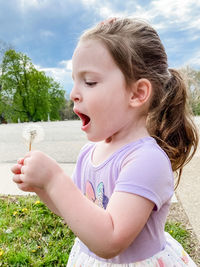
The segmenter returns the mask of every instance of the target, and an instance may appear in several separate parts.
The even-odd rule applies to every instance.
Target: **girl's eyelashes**
[[[96,85],[98,83],[96,82],[85,81],[85,83],[86,85],[91,87]]]

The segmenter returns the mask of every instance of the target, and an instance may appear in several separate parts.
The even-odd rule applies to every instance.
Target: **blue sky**
[[[168,56],[169,66],[175,68],[183,67],[188,65],[196,69],[200,70],[200,0],[151,0],[153,1],[142,0],[72,0],[0,0],[0,40],[10,44],[16,50],[28,55],[37,69],[45,71],[47,75],[51,76],[61,84],[65,90],[69,93],[72,87],[71,70],[71,58],[79,36],[84,30],[105,19],[113,16],[122,17],[127,16],[140,18],[144,19],[152,25],[157,30],[166,49]]]

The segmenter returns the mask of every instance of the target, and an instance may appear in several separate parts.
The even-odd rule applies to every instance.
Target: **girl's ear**
[[[132,84],[130,90],[131,90],[130,105],[133,107],[138,107],[143,105],[144,104],[149,102],[152,92],[152,85],[150,81],[147,79],[143,78],[138,80]]]

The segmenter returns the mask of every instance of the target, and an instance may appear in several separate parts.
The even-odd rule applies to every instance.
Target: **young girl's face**
[[[95,40],[88,40],[80,42],[74,53],[72,61],[74,86],[70,96],[74,103],[74,111],[82,119],[82,130],[86,132],[88,139],[92,141],[98,141],[105,140],[113,135],[117,136],[127,128],[132,116],[130,116],[129,98],[130,94],[126,87],[124,75],[114,61],[106,47],[99,41]]]

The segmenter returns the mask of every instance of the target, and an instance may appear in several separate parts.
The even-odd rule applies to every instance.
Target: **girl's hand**
[[[47,189],[48,185],[52,182],[59,178],[59,175],[64,172],[63,171],[56,162],[56,161],[49,157],[45,154],[41,152],[37,151],[32,151],[27,154],[23,159],[18,160],[18,164],[13,166],[11,170],[14,174],[13,180],[18,186],[21,190],[26,191],[32,191],[36,192],[37,188],[43,189]]]
[[[14,173],[13,180],[17,185],[20,190],[27,192],[35,192],[35,188],[29,186],[25,183],[22,182],[20,178],[21,170],[21,169],[23,165],[23,161],[24,159],[22,158],[18,160],[16,165],[14,165],[11,169],[12,172]]]

